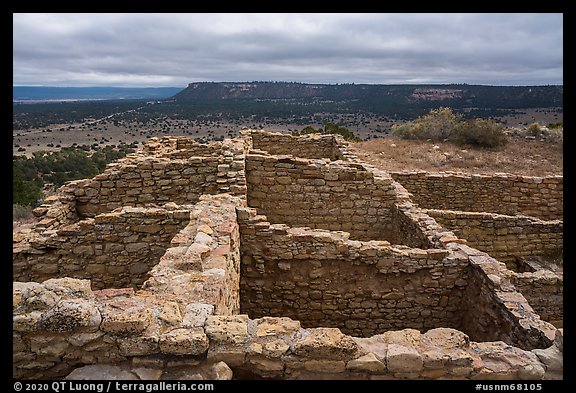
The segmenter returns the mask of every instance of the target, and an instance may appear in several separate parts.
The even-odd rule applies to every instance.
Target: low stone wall
[[[467,240],[469,245],[487,253],[498,260],[507,263],[509,267],[515,269],[516,257],[522,257],[554,254],[563,249],[563,221],[558,220],[550,221],[543,221],[529,216],[512,216],[489,213],[465,212],[427,209],[426,213],[431,216],[440,224],[451,230],[459,237]]]
[[[198,143],[194,139],[187,137],[165,137],[160,138],[154,137],[149,140],[143,147],[142,151],[143,155],[148,156],[160,157],[174,159],[186,159],[192,157],[217,157],[226,147],[226,142]]]
[[[336,136],[332,135],[318,135],[312,134],[299,137],[286,134],[278,133],[251,131],[250,135],[252,142],[252,149],[265,151],[272,155],[290,155],[304,158],[319,159],[325,158],[334,161],[342,158],[339,145],[344,145],[343,140],[338,140]]]
[[[545,220],[561,220],[563,215],[563,176],[534,177],[505,174],[487,175],[472,175],[460,173],[431,173],[423,172],[394,172],[390,173],[393,178],[404,186],[413,196],[413,201],[423,208],[480,212],[488,212],[509,215],[521,214],[535,217]]]
[[[94,288],[137,286],[144,282],[150,269],[156,265],[177,232],[181,230],[190,221],[190,207],[181,207],[174,204],[162,208],[123,208],[118,211],[99,215],[93,218],[62,226],[58,229],[41,233],[29,231],[14,234],[13,255],[13,279],[17,281],[33,281],[40,282],[52,278],[67,277],[91,279]]]
[[[164,362],[169,366],[189,365],[197,354],[205,358],[208,340],[203,327],[209,314],[229,315],[239,312],[239,235],[234,208],[245,205],[242,199],[224,195],[205,198],[192,210],[190,224],[175,236],[172,245],[150,273],[151,277],[143,284],[143,289],[136,291],[132,288],[109,288],[98,291],[91,290],[91,281],[68,278],[49,279],[43,282],[13,282],[13,377],[42,379],[61,377],[86,364],[120,364],[130,359],[144,367]],[[146,363],[148,356],[163,355],[165,357]]]
[[[133,154],[108,165],[104,172],[92,178],[68,182],[58,190],[56,195],[35,211],[43,229],[49,229],[78,218],[94,217],[99,214],[110,212],[123,206],[147,206],[151,204],[161,205],[170,202],[181,204],[195,204],[199,199],[200,195],[226,193],[242,196],[246,193],[244,154],[244,140],[229,140],[206,147],[187,138],[177,137],[165,137],[160,140],[152,141],[140,154]]]
[[[563,332],[536,315],[526,299],[534,299],[536,309],[549,311],[545,318],[558,318],[556,288],[548,274],[513,272],[483,252],[470,247],[411,201],[406,189],[369,165],[247,153],[254,145],[249,134],[237,139],[204,148],[189,139],[168,137],[153,141],[144,151],[126,158],[93,179],[69,183],[35,212],[41,219],[34,227],[14,234],[14,272],[23,279],[43,282],[13,282],[13,377],[20,379],[82,378],[151,380],[257,378],[307,379],[562,379]],[[208,177],[206,195],[190,196],[203,163]],[[261,213],[268,209],[278,216],[278,223],[270,223]],[[247,202],[244,170],[252,171]],[[339,144],[342,159],[354,159]],[[176,188],[180,191],[166,199],[166,190]],[[248,303],[250,317],[243,313]],[[168,179],[166,186],[155,182]]]
[[[246,157],[247,202],[250,207],[255,207],[261,214],[265,214],[272,223],[283,223],[295,227],[299,226],[349,232],[352,238],[360,240],[387,240],[394,230],[392,207],[396,199],[396,192],[391,178],[382,172],[366,169],[363,165],[349,163],[295,158],[288,156],[273,156],[250,153]]]
[[[530,305],[541,318],[557,327],[563,327],[563,276],[553,272],[545,270],[539,270],[534,272],[515,273],[512,278],[512,282],[516,288],[528,301]]]
[[[466,317],[461,319],[459,329],[466,332],[474,341],[489,341],[500,340],[512,345],[525,349],[547,348],[553,342],[556,328],[548,322],[542,321],[529,304],[525,297],[515,288],[512,282],[514,273],[506,268],[505,264],[494,259],[487,254],[462,244],[451,243],[446,246],[456,253],[467,256],[470,264],[468,275],[468,284],[463,295],[463,302],[461,306],[467,313]]]
[[[545,351],[527,351],[499,342],[478,343],[470,341],[467,335],[453,329],[444,328],[432,329],[423,334],[417,330],[409,329],[388,332],[367,338],[359,338],[343,335],[338,328],[302,328],[299,322],[286,318],[268,317],[250,320],[247,315],[213,315],[213,310],[205,305],[192,303],[183,309],[180,304],[166,297],[144,293],[135,293],[130,289],[91,291],[87,280],[77,280],[66,278],[37,283],[15,283],[13,294],[13,377],[20,379],[47,379],[63,377],[75,369],[67,378],[124,379],[170,379],[193,378],[229,379],[236,376],[300,379],[513,379],[531,380],[544,378],[551,351],[562,356],[563,345],[562,330],[558,331],[553,345]],[[90,373],[89,365],[93,365],[101,374]]]
[[[306,327],[337,327],[348,334],[366,337],[389,330],[409,327],[422,330],[440,327],[456,326],[461,316],[462,288],[467,285],[466,269],[468,264],[467,259],[447,258],[448,251],[440,249],[423,250],[401,246],[392,246],[386,241],[350,241],[347,233],[299,228],[290,228],[285,225],[266,222],[264,216],[257,216],[255,209],[243,209],[238,212],[240,223],[242,259],[241,290],[241,311],[253,317],[272,316],[287,316],[300,321]]]
[[[216,314],[223,315],[235,314],[239,312],[240,237],[235,208],[245,206],[245,199],[224,194],[212,196],[202,196],[190,215],[190,223],[172,239],[171,246],[161,258],[159,263],[150,271],[150,278],[141,286],[145,291],[177,300],[182,307],[188,307],[189,303],[209,304]]]

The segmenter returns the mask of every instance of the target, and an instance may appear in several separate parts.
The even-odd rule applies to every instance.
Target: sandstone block
[[[259,337],[277,335],[286,334],[284,335],[289,335],[296,332],[300,331],[300,322],[291,319],[286,317],[264,317],[255,320],[257,324],[257,330],[256,335]]]
[[[133,336],[122,338],[119,342],[119,347],[121,356],[142,356],[156,354],[159,352],[159,341],[158,337],[140,336]]]
[[[333,360],[349,360],[354,356],[358,348],[356,343],[352,338],[341,333],[340,329],[336,328],[311,328],[306,331],[310,334],[304,335],[302,339],[297,341],[294,345],[294,353],[299,356],[310,358],[317,358]]]
[[[305,370],[313,372],[330,373],[340,373],[346,371],[346,365],[344,361],[340,360],[309,360],[304,363]]]
[[[90,365],[78,368],[73,371],[64,378],[67,380],[138,380],[138,378],[132,373],[119,366],[98,364],[99,365]]]
[[[396,373],[409,373],[420,372],[423,368],[423,361],[421,356],[415,348],[397,344],[389,344],[386,359],[386,364],[389,371]]]
[[[42,314],[39,323],[41,327],[50,331],[59,332],[64,332],[71,331],[77,328],[85,328],[98,329],[99,325],[102,320],[99,310],[94,303],[81,299],[61,300],[56,306]]]
[[[194,303],[192,304],[188,304],[186,307],[182,323],[182,326],[187,328],[194,327],[198,327],[203,326],[208,316],[213,314],[214,310],[214,306],[210,304],[198,303]]]
[[[421,336],[420,330],[413,329],[407,328],[409,329],[405,329],[397,331],[389,331],[382,334],[382,340],[387,343],[393,344],[397,344],[416,347],[420,344]]]
[[[137,334],[142,332],[150,325],[152,318],[152,312],[149,308],[135,307],[131,307],[126,310],[116,311],[105,316],[100,327],[103,331],[114,334]]]
[[[211,368],[211,372],[213,379],[218,380],[231,380],[233,376],[233,372],[230,368],[225,362],[221,361],[219,362],[214,364]]]
[[[358,358],[350,361],[346,365],[346,369],[353,371],[365,371],[374,373],[378,373],[382,372],[386,370],[385,364],[378,359],[371,351],[369,353]]]
[[[447,328],[436,328],[428,331],[420,337],[422,344],[432,347],[438,347],[443,349],[466,348],[469,346],[469,337],[465,334],[455,329]]]
[[[209,344],[208,339],[202,328],[195,328],[187,329],[181,328],[179,329],[175,329],[160,336],[159,341],[160,350],[165,354],[176,355],[198,355],[204,353],[208,348]]]
[[[208,337],[212,340],[219,342],[224,342],[238,344],[246,342],[249,336],[247,327],[248,323],[248,315],[216,316],[211,315],[207,317],[204,328]]]

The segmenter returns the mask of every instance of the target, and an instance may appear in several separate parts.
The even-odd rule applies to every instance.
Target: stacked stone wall
[[[191,303],[185,308],[168,297],[136,292],[131,289],[92,291],[88,280],[51,279],[43,283],[15,283],[13,293],[13,376],[18,379],[57,379],[68,375],[67,379],[132,379],[136,380],[221,379],[248,377],[294,379],[507,379],[533,380],[542,379],[547,370],[551,352],[563,354],[563,330],[557,330],[553,346],[540,352],[523,350],[502,342],[473,342],[465,333],[449,328],[436,328],[423,333],[413,329],[392,331],[366,338],[351,337],[334,328],[303,328],[299,322],[283,317],[250,318],[246,315],[213,315],[213,311],[205,305]]]
[[[423,208],[479,212],[488,212],[506,215],[522,214],[546,220],[555,220],[562,219],[563,211],[563,176],[534,177],[504,174],[488,175],[473,175],[458,173],[398,172],[394,172],[390,175],[405,187],[413,196],[413,201]]]
[[[95,288],[132,286],[136,287],[144,282],[150,269],[156,265],[177,232],[187,225],[190,219],[190,208],[174,207],[170,210],[159,208],[124,208],[118,211],[99,215],[92,219],[85,219],[39,236],[15,238],[13,258],[13,279],[19,281],[34,281],[41,282],[51,278],[68,277],[90,279]]]
[[[563,220],[546,221],[526,216],[512,216],[489,213],[465,212],[427,209],[426,213],[434,218],[438,223],[451,230],[459,237],[467,240],[469,245],[487,253],[498,260],[506,263],[510,268],[515,269],[517,258],[557,254],[563,249]]]
[[[366,337],[386,331],[408,327],[423,330],[443,326],[448,327],[458,325],[461,314],[462,289],[467,285],[466,269],[468,260],[446,259],[448,251],[439,249],[425,250],[391,245],[385,241],[349,241],[347,233],[297,228],[266,222],[265,217],[256,215],[254,208],[239,211],[242,249],[241,311],[253,317],[272,316],[286,316],[298,320],[306,327],[337,327],[347,334]]]
[[[209,342],[204,330],[204,325],[209,315],[236,315],[239,310],[239,232],[234,208],[244,206],[244,200],[227,195],[204,197],[187,216],[191,218],[188,225],[175,236],[170,247],[150,272],[151,276],[138,291],[133,288],[108,288],[96,291],[92,290],[93,282],[66,277],[49,279],[43,282],[13,282],[13,377],[44,379],[66,376],[75,368],[93,364],[122,364],[128,361],[141,367],[161,368],[172,369],[191,364],[197,364],[205,358]]]
[[[524,296],[513,285],[514,272],[507,269],[505,264],[494,259],[487,254],[462,244],[450,243],[449,248],[461,255],[467,256],[470,263],[468,274],[468,284],[465,290],[462,307],[466,311],[466,315],[461,321],[460,330],[465,331],[474,341],[502,341],[525,349],[546,348],[552,343],[556,329],[553,325],[542,320],[534,311]]]
[[[563,327],[563,275],[545,270],[539,270],[534,272],[515,273],[513,277],[512,281],[517,290],[522,293],[536,313],[544,320],[552,324],[557,327]]]
[[[282,156],[274,156],[255,154],[247,154],[246,159],[247,200],[249,206],[255,208],[273,223],[282,223],[295,227],[303,226],[313,228],[349,232],[352,238],[360,240],[386,240],[394,235],[395,225],[392,211],[396,196],[396,190],[390,177],[381,172],[366,169],[362,165],[322,160],[312,160]]]
[[[539,272],[515,273],[483,252],[470,247],[415,204],[406,189],[369,165],[356,164],[336,137],[336,156],[329,156],[328,138],[311,138],[307,159],[247,152],[256,146],[250,134],[238,139],[204,147],[187,138],[169,137],[153,141],[142,151],[112,165],[100,176],[67,184],[35,212],[41,218],[34,228],[14,233],[14,279],[39,282],[13,282],[13,377],[23,379],[71,378],[151,380],[257,378],[307,379],[509,379],[538,380],[562,371],[563,331],[540,319],[526,299],[550,321],[559,316],[557,279]],[[202,173],[207,188],[196,192],[201,180]],[[246,195],[245,167],[248,172],[248,200]],[[292,147],[288,154],[299,155],[299,148]],[[290,139],[292,146],[308,138]],[[276,215],[275,222],[258,213]],[[529,184],[555,184],[541,180]],[[285,149],[291,143],[280,138]],[[270,136],[267,149],[276,141]]]
[[[68,223],[80,218],[92,217],[126,206],[139,206],[162,205],[168,202],[180,204],[193,204],[198,202],[200,195],[226,193],[241,196],[246,194],[244,154],[245,144],[244,140],[230,140],[205,147],[187,138],[177,137],[165,137],[159,140],[153,141],[141,152],[109,164],[104,172],[92,178],[68,182],[58,190],[56,196],[46,200],[44,204],[34,212],[39,218],[39,228],[50,229],[64,223]]]
[[[251,131],[252,149],[265,151],[272,155],[290,155],[303,158],[320,159],[325,158],[333,161],[341,159],[343,156],[340,150],[340,144],[343,144],[333,135],[316,135],[312,134],[299,137],[278,133]]]

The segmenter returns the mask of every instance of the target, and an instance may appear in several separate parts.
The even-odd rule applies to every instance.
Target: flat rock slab
[[[64,379],[68,380],[138,380],[139,378],[132,373],[118,366],[108,365],[90,365],[78,368],[73,371]]]

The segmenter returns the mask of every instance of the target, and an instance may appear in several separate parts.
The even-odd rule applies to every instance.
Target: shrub
[[[533,136],[537,138],[541,136],[542,134],[542,128],[539,123],[535,122],[536,123],[533,123],[528,126],[526,131],[528,135]]]
[[[32,207],[27,205],[13,204],[13,220],[21,221],[22,220],[27,220],[33,218]]]
[[[449,139],[453,142],[461,145],[465,144],[475,146],[492,148],[504,145],[507,141],[503,124],[502,124],[490,119],[472,119],[457,124],[453,129]]]
[[[291,134],[295,136],[303,135],[308,134],[337,134],[343,136],[344,139],[350,141],[360,141],[360,139],[351,131],[346,128],[330,122],[329,122],[324,125],[324,128],[316,129],[310,126],[305,127],[299,132],[294,130]]]
[[[504,130],[504,125],[493,120],[487,119],[475,119],[466,121],[462,121],[460,116],[454,114],[450,108],[443,107],[431,110],[428,114],[419,117],[413,121],[397,126],[393,126],[392,131],[393,135],[404,139],[418,139],[431,140],[435,142],[448,141],[458,144],[465,144],[482,147],[496,147],[506,143],[506,136]]]
[[[454,114],[450,108],[444,107],[431,110],[428,114],[419,117],[412,122],[399,126],[393,128],[393,134],[405,139],[430,139],[437,142],[447,139],[455,125],[459,122],[460,117]]]

